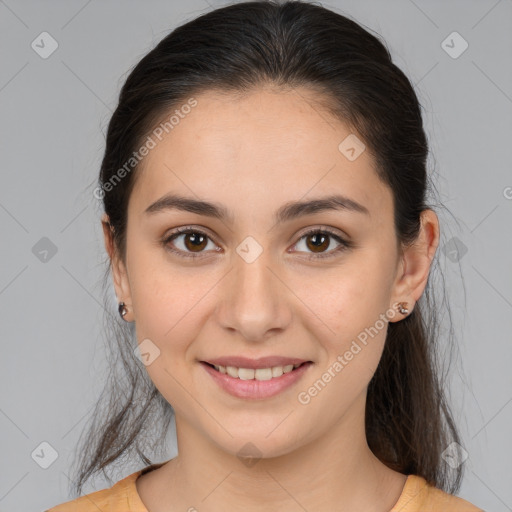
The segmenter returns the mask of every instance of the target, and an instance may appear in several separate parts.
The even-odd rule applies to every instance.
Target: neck
[[[161,468],[160,482],[166,484],[159,487],[155,484],[152,494],[160,496],[157,503],[154,498],[143,499],[151,512],[182,510],[196,510],[212,512],[231,510],[281,512],[301,510],[315,511],[322,510],[331,510],[339,512],[388,512],[399,498],[406,477],[390,469],[377,459],[367,445],[364,426],[364,395],[339,422],[318,438],[288,453],[276,457],[242,460],[235,454],[229,454],[177,415],[176,420],[179,455]]]

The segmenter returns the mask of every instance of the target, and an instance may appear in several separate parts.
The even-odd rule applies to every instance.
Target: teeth
[[[255,378],[255,375],[256,371],[260,372],[260,370],[241,368],[237,369],[233,367],[232,368],[232,373],[233,373],[237,372],[238,376],[239,379],[244,380],[250,380]]]
[[[229,367],[226,367],[227,374],[232,377],[238,378],[238,370],[237,368],[228,366]]]
[[[279,377],[285,373],[290,373],[293,369],[298,367],[301,363],[293,365],[277,366],[273,367],[256,369],[240,368],[229,366],[226,367],[218,365],[213,365],[215,369],[221,373],[226,374],[234,378],[238,378],[242,380],[250,380],[254,379],[260,381],[269,380],[275,377]]]
[[[272,377],[280,377],[283,373],[283,367],[279,367],[279,366],[277,367],[273,367],[271,371],[272,371]]]

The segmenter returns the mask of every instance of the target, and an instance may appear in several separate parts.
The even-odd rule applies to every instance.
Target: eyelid
[[[318,225],[312,227],[306,228],[297,235],[297,239],[293,246],[297,245],[302,239],[310,234],[321,233],[325,233],[334,238],[340,245],[336,248],[324,253],[306,253],[305,259],[318,260],[324,258],[334,257],[338,254],[355,246],[350,240],[348,236],[340,232],[333,228],[323,225]],[[187,234],[192,232],[201,234],[205,236],[218,246],[220,246],[215,239],[216,237],[211,235],[210,230],[202,226],[192,225],[186,225],[173,229],[170,233],[166,234],[162,237],[162,243],[167,250],[185,259],[192,259],[208,257],[208,252],[201,252],[195,253],[191,252],[187,252],[169,247],[169,243],[182,234]],[[292,251],[300,254],[304,251]]]
[[[163,240],[167,240],[172,237],[175,236],[192,231],[203,234],[207,236],[218,245],[219,245],[216,240],[216,236],[212,234],[212,233],[208,228],[198,225],[186,225],[182,226],[169,230],[162,238]]]
[[[334,236],[338,236],[348,242],[349,236],[340,230],[331,227],[326,225],[318,225],[312,227],[304,228],[304,230],[299,232],[298,239],[300,239],[306,235],[317,232],[325,232]]]
[[[310,228],[306,228],[306,230],[302,232],[298,236],[297,240],[294,244],[295,247],[301,240],[311,234],[324,233],[335,239],[339,245],[335,249],[322,253],[305,253],[305,255],[301,257],[307,260],[313,260],[311,261],[334,258],[346,251],[356,246],[354,244],[347,235],[341,234],[334,228],[322,225]],[[302,251],[290,251],[292,252],[303,253]]]
[[[170,245],[171,241],[183,234],[196,233],[204,235],[215,244],[219,245],[216,241],[214,236],[211,235],[209,229],[202,226],[198,227],[194,225],[188,225],[182,226],[173,229],[162,237],[161,242],[165,249],[183,259],[190,259],[205,258],[209,254],[201,252],[197,253],[183,251],[179,249],[172,248]]]

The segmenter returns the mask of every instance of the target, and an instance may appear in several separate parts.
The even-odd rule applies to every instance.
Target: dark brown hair
[[[392,61],[389,50],[378,37],[347,17],[312,3],[294,1],[278,2],[257,1],[233,4],[213,10],[173,30],[133,68],[122,87],[118,105],[110,119],[96,196],[100,197],[112,228],[115,247],[124,262],[128,201],[137,177],[137,164],[119,179],[113,180],[162,119],[193,96],[212,89],[234,94],[244,94],[265,83],[285,90],[303,86],[317,91],[319,101],[361,137],[374,160],[378,176],[392,190],[397,244],[402,248],[415,241],[419,232],[421,212],[427,208],[427,193],[434,188],[426,170],[428,145],[422,122],[421,107],[411,82]],[[386,465],[401,473],[419,475],[443,490],[454,493],[459,489],[462,477],[462,465],[452,471],[440,456],[449,443],[460,439],[446,399],[437,351],[440,318],[432,288],[435,260],[424,293],[410,315],[397,323],[390,323],[382,357],[368,388],[365,424],[368,443],[375,455]],[[78,495],[89,477],[134,451],[146,465],[152,463],[146,454],[162,444],[173,415],[173,409],[157,390],[134,354],[134,326],[121,321],[109,302],[110,264],[104,275],[105,308],[105,333],[118,343],[109,362],[110,376],[79,448],[79,468],[75,489]]]

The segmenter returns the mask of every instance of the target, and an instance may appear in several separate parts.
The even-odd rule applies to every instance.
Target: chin
[[[280,427],[273,429],[253,428],[249,431],[240,428],[232,429],[226,426],[227,430],[231,433],[233,437],[224,432],[221,439],[212,437],[213,442],[223,451],[239,458],[243,463],[246,458],[248,461],[248,466],[250,466],[251,459],[257,460],[274,458],[289,454],[298,448],[296,437],[297,431],[292,436],[289,429],[284,429],[279,433]]]

